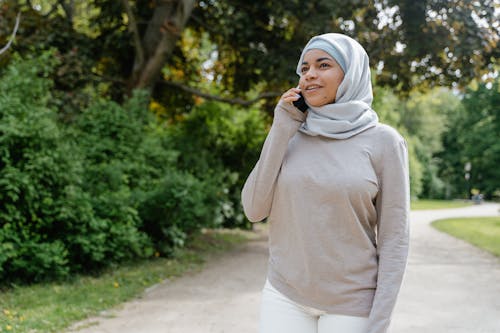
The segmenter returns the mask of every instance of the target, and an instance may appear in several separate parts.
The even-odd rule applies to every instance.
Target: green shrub
[[[267,131],[267,125],[269,121],[259,109],[243,109],[225,104],[213,102],[208,102],[195,107],[188,116],[173,129],[172,134],[177,148],[181,153],[179,159],[180,167],[194,174],[203,179],[212,178],[214,174],[222,175],[220,189],[227,196],[220,207],[220,214],[223,218],[223,225],[227,227],[248,227],[249,225],[243,214],[240,201],[240,192],[246,178],[258,159]]]
[[[5,281],[35,281],[65,277],[74,272],[90,272],[120,261],[152,255],[154,250],[168,256],[184,244],[187,238],[200,228],[244,225],[239,196],[242,184],[257,159],[265,133],[265,124],[258,110],[248,111],[211,103],[200,106],[181,123],[166,129],[158,124],[148,110],[148,94],[138,91],[122,105],[111,101],[98,99],[79,113],[71,124],[58,122],[57,113],[51,106],[58,105],[51,94],[52,82],[46,78],[57,63],[49,52],[35,59],[16,59],[0,75],[0,280]]]
[[[145,190],[156,190],[154,187],[163,176],[166,169],[174,164],[178,154],[164,145],[161,134],[156,132],[147,108],[148,96],[141,92],[137,93],[122,106],[112,101],[106,100],[99,100],[83,112],[75,124],[75,136],[79,138],[79,142],[85,157],[84,190],[91,195],[91,203],[96,215],[106,224],[106,235],[110,237],[107,246],[115,256],[122,255],[124,259],[135,256],[149,255],[153,253],[149,235],[143,231],[143,223],[140,218],[137,209],[140,203],[136,193]]]
[[[2,240],[2,253],[0,257],[0,278],[5,279],[39,280],[48,277],[62,277],[67,275],[71,267],[69,246],[61,236],[66,226],[75,223],[90,223],[93,217],[73,214],[73,219],[64,219],[64,213],[67,202],[71,200],[71,192],[80,186],[81,178],[81,166],[78,152],[74,145],[65,139],[57,124],[55,112],[46,106],[51,97],[50,93],[51,81],[42,78],[54,63],[49,54],[42,54],[40,58],[23,61],[16,59],[2,74],[0,81],[0,236]],[[78,203],[83,206],[89,203],[84,201]]]
[[[212,227],[220,224],[219,207],[224,197],[218,194],[221,175],[216,173],[208,177],[197,177],[186,171],[176,171],[178,157],[181,153],[173,149],[167,132],[154,123],[154,119],[147,109],[148,96],[141,92],[137,93],[122,106],[110,101],[100,101],[85,111],[76,123],[77,133],[86,156],[85,190],[92,194],[92,202],[96,215],[107,220],[122,221],[121,225],[135,226],[153,241],[155,251],[168,256],[177,248],[182,246],[189,235],[203,227]]]
[[[152,254],[149,237],[139,229],[140,221],[137,211],[130,205],[130,189],[119,178],[126,174],[120,170],[126,168],[125,164],[120,165],[117,173],[105,160],[100,164],[87,163],[93,159],[87,157],[88,149],[82,144],[88,141],[84,132],[70,131],[58,124],[56,111],[48,107],[52,83],[44,77],[54,63],[53,59],[48,52],[36,59],[16,60],[0,75],[0,88],[0,277],[2,281],[34,281],[64,277],[73,272],[97,269],[118,261]],[[108,146],[112,152],[116,152],[121,141]],[[95,171],[107,170],[99,180],[91,177],[100,173]],[[130,152],[119,152],[116,161]],[[101,185],[107,182],[117,185],[111,188]],[[101,124],[95,122],[97,129]]]
[[[212,183],[206,180],[201,180],[188,173],[172,169],[159,184],[149,191],[143,193],[140,199],[139,211],[144,229],[154,241],[156,249],[162,254],[168,255],[178,248],[184,246],[186,239],[196,231],[204,227],[218,227],[218,207],[220,196],[217,181]]]

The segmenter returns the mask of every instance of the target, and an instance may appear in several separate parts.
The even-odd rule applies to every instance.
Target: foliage
[[[122,105],[112,101],[97,99],[77,117],[71,126],[58,123],[55,110],[50,107],[52,82],[45,78],[52,69],[56,60],[51,53],[45,53],[39,58],[14,61],[4,72],[0,80],[1,120],[0,132],[1,172],[0,178],[1,194],[0,216],[1,226],[0,277],[4,280],[19,280],[30,281],[66,277],[70,272],[95,271],[116,262],[150,256],[156,251],[167,256],[185,244],[187,237],[204,227],[220,225],[234,215],[227,193],[229,175],[223,167],[203,176],[192,174],[193,170],[179,171],[178,158],[179,152],[173,149],[169,133],[159,126],[147,108],[149,95],[138,91]],[[185,142],[194,134],[185,132],[186,138],[177,135],[176,140]],[[209,146],[199,147],[208,151]]]
[[[408,153],[410,173],[410,194],[412,198],[417,198],[421,192],[422,188],[423,167],[417,155],[417,153],[420,142],[414,135],[410,134],[408,130],[404,125],[401,120],[405,113],[405,104],[403,100],[386,87],[374,86],[374,99],[372,106],[377,113],[381,122],[389,125],[397,129],[405,139],[408,145]]]
[[[500,100],[500,83],[498,77],[493,83],[477,85],[477,89],[469,88],[463,98],[462,107],[453,115],[449,129],[443,138],[443,146],[447,147],[437,155],[441,158],[440,172],[453,191],[466,197],[470,197],[470,191],[473,187],[478,189],[489,198],[493,197],[495,192],[500,189],[500,149],[500,115],[498,107]],[[470,171],[464,170],[467,163],[471,166]],[[465,179],[465,174],[469,172],[470,180]]]
[[[160,253],[165,256],[176,252],[197,230],[205,226],[249,226],[241,211],[240,191],[244,181],[257,159],[270,122],[266,116],[277,101],[269,99],[255,108],[245,109],[195,98],[198,89],[216,96],[252,98],[263,92],[280,92],[296,83],[295,63],[303,45],[313,35],[325,32],[343,32],[359,40],[368,51],[376,82],[374,106],[382,121],[396,128],[408,140],[412,197],[434,197],[466,196],[473,186],[491,197],[500,193],[498,163],[498,81],[466,91],[462,104],[449,90],[427,89],[442,84],[464,86],[471,78],[488,72],[491,79],[498,53],[498,27],[493,1],[429,1],[295,1],[197,1],[186,27],[164,16],[158,25],[158,12],[187,2],[179,0],[165,2],[93,0],[79,3],[71,0],[18,1],[4,0],[0,6],[0,45],[4,45],[18,10],[23,15],[14,46],[0,58],[0,155],[0,224],[0,278],[21,276],[27,280],[66,276],[69,272],[101,268],[113,262]],[[159,45],[168,44],[151,73],[148,93],[134,90],[147,62],[154,58]],[[463,167],[471,162],[470,180],[465,182]],[[195,88],[187,92],[167,81],[173,81]],[[150,112],[151,106],[160,111],[156,120]],[[42,54],[40,58],[30,60],[30,54]],[[18,52],[26,60],[19,60],[13,51]]]
[[[435,88],[425,93],[417,92],[413,93],[408,99],[405,105],[405,111],[402,116],[402,124],[415,139],[416,143],[415,147],[418,160],[422,167],[422,186],[420,195],[425,198],[438,198],[442,199],[446,197],[446,188],[444,182],[438,175],[439,159],[435,156],[437,152],[442,151],[442,137],[448,126],[449,119],[460,107],[460,99],[447,89],[441,88]]]
[[[498,14],[495,9],[498,5],[495,0],[476,1],[472,0],[441,0],[435,1],[389,0],[384,8],[388,17],[386,24],[381,30],[393,36],[392,33],[400,33],[396,38],[400,44],[400,48],[395,47],[393,41],[388,41],[386,49],[382,49],[382,55],[381,59],[389,70],[384,72],[385,79],[397,84],[400,82],[405,92],[418,85],[426,87],[438,85],[451,87],[452,83],[464,86],[473,78],[494,71],[491,59],[499,56],[498,45],[500,30],[498,23]],[[401,29],[397,29],[391,33],[391,29],[400,24]],[[383,25],[383,21],[379,19],[377,28]],[[378,32],[379,37],[383,37],[384,33]],[[391,50],[389,54],[384,50]]]
[[[0,26],[0,45],[3,45],[2,38],[9,35],[12,20],[19,11],[21,15],[21,22],[13,49],[24,57],[42,53],[53,49],[52,57],[58,60],[53,71],[48,73],[53,83],[52,94],[54,98],[51,102],[57,109],[61,117],[70,119],[83,107],[88,105],[89,97],[82,91],[93,79],[91,70],[95,62],[93,55],[95,54],[93,42],[83,34],[73,29],[71,22],[60,15],[56,15],[57,11],[48,16],[44,15],[43,10],[37,10],[26,5],[26,1],[5,0],[0,7],[0,15],[2,19]],[[9,54],[3,54],[0,62],[0,66],[9,59]],[[50,1],[38,1],[42,7]]]
[[[201,180],[188,173],[171,169],[160,183],[151,190],[143,192],[138,199],[140,203],[138,209],[143,224],[143,228],[155,243],[155,247],[159,254],[170,255],[178,248],[182,248],[193,233],[205,227],[219,227],[222,220],[220,215],[221,203],[225,198],[219,179],[212,180],[208,179]]]
[[[405,94],[416,86],[427,87],[456,84],[464,86],[473,78],[495,71],[491,59],[498,59],[499,28],[495,0],[414,1],[408,0],[373,1],[319,0],[306,2],[292,1],[261,0],[250,3],[241,0],[225,1],[196,1],[186,26],[177,22],[175,17],[158,15],[167,5],[177,9],[187,7],[189,1],[177,0],[168,2],[141,0],[128,1],[94,0],[82,2],[67,0],[26,1],[4,0],[0,11],[5,20],[0,23],[0,36],[9,36],[16,13],[21,10],[23,18],[14,49],[22,54],[56,48],[63,62],[53,78],[65,102],[59,106],[67,113],[77,112],[80,106],[88,102],[88,97],[82,92],[89,84],[100,83],[101,93],[120,103],[125,93],[138,84],[134,78],[151,69],[146,65],[161,44],[169,44],[160,54],[166,55],[157,61],[167,67],[157,66],[149,87],[157,100],[162,101],[171,108],[189,107],[195,103],[191,96],[175,88],[164,89],[163,81],[174,79],[194,87],[208,75],[213,78],[212,87],[220,95],[227,92],[240,97],[250,90],[281,91],[295,83],[296,79],[293,69],[302,48],[311,36],[326,32],[342,32],[355,38],[368,50],[373,68],[377,68],[379,85],[395,87]],[[177,70],[184,73],[181,77],[167,74]],[[168,35],[174,39],[165,42],[162,35]],[[209,50],[209,58],[204,51],[198,54],[197,49]],[[174,36],[182,36],[176,45]],[[199,44],[204,44],[201,48],[188,46]],[[131,10],[127,11],[125,3],[130,4]]]
[[[84,150],[88,167],[85,174],[85,190],[91,194],[93,206],[99,216],[112,221],[124,221],[125,225],[136,226],[152,240],[156,251],[163,255],[170,255],[175,249],[183,246],[188,236],[203,227],[214,226],[221,223],[221,219],[218,215],[225,197],[221,192],[222,180],[217,174],[212,177],[195,177],[188,168],[183,172],[177,168],[178,151],[173,149],[166,131],[155,124],[152,115],[147,108],[148,94],[136,92],[135,96],[129,100],[122,106],[114,102],[103,100],[86,110],[76,123],[77,130],[76,135],[81,138],[80,143]],[[119,242],[119,238],[115,237],[115,242]]]
[[[23,278],[37,280],[43,277],[61,277],[67,274],[72,263],[70,249],[77,244],[72,241],[75,229],[95,223],[87,196],[79,189],[82,179],[82,166],[79,162],[79,153],[72,144],[64,139],[64,135],[56,123],[54,111],[47,107],[50,96],[51,82],[38,76],[47,74],[54,62],[50,53],[44,53],[39,59],[17,60],[5,70],[0,81],[0,150],[1,154],[0,169],[0,235],[2,251],[0,253],[0,279],[25,277]],[[74,206],[74,210],[67,209]]]
[[[405,111],[401,115],[401,122],[411,135],[417,136],[426,145],[430,152],[440,151],[441,147],[441,135],[446,129],[447,117],[458,109],[460,104],[459,98],[455,96],[447,88],[436,88],[425,93],[419,92],[413,92],[407,100],[405,104]]]
[[[257,160],[267,132],[266,124],[270,121],[257,109],[251,109],[247,110],[230,106],[220,103],[208,102],[197,106],[175,128],[172,132],[175,142],[175,146],[183,153],[179,158],[180,168],[191,172],[200,177],[210,179],[222,174],[224,187],[219,190],[227,195],[228,199],[222,207],[222,213],[224,217],[223,226],[248,226],[247,222],[243,215],[240,200],[240,192],[244,182]]]
[[[449,197],[449,189],[441,177],[440,170],[441,160],[438,153],[444,149],[442,139],[446,131],[450,129],[450,121],[461,108],[461,100],[449,90],[442,88],[437,88],[430,90],[425,93],[417,91],[412,92],[407,98],[398,96],[386,87],[375,86],[373,107],[379,115],[381,121],[398,129],[408,141],[409,150],[411,194],[413,198],[421,197],[428,198],[441,198]]]
[[[355,38],[366,48],[371,59],[371,66],[379,68],[378,85],[397,87],[406,93],[416,86],[450,85],[452,81],[465,84],[472,78],[492,70],[491,57],[498,58],[498,47],[499,27],[496,23],[495,4],[493,0],[479,2],[471,0],[450,2],[445,0],[429,1],[398,0],[384,1],[336,1],[318,0],[305,3],[300,1],[258,1],[251,4],[242,0],[201,2],[194,10],[191,25],[197,31],[206,32],[217,47],[219,54],[214,72],[221,75],[225,86],[234,91],[246,91],[256,83],[269,82],[268,89],[275,89],[285,82],[289,85],[296,80],[293,73],[301,49],[312,35],[329,32],[342,32]]]
[[[394,93],[393,89],[386,87],[381,87],[377,85],[374,85],[373,90],[374,97],[372,105],[372,108],[376,111],[380,121],[393,127],[397,128],[402,126],[401,122],[401,118],[403,114],[401,110],[404,106],[403,101],[401,101],[400,97]]]
[[[177,248],[182,246],[191,234],[202,227],[230,226],[243,225],[247,222],[242,215],[239,195],[243,181],[258,156],[265,133],[261,112],[256,109],[250,110],[236,109],[220,103],[209,103],[198,106],[180,122],[169,127],[167,131],[157,128],[157,132],[162,134],[163,141],[160,149],[156,148],[154,138],[141,130],[141,124],[134,124],[132,119],[116,120],[131,110],[115,105],[116,113],[109,122],[93,117],[88,122],[89,127],[96,123],[103,123],[103,128],[98,132],[103,133],[105,128],[110,133],[91,140],[90,146],[94,150],[107,140],[116,145],[117,138],[125,137],[147,138],[145,142],[136,147],[128,139],[120,143],[121,146],[129,146],[130,150],[116,157],[107,155],[105,162],[113,164],[112,171],[128,169],[125,174],[115,179],[127,179],[132,193],[132,199],[141,219],[142,228],[155,243],[155,249],[162,254],[169,254]],[[135,129],[136,133],[119,134],[124,128]],[[105,110],[99,109],[94,114],[102,118]],[[87,134],[93,130],[82,128]],[[95,174],[88,178],[96,179]],[[173,153],[171,147],[176,147]]]

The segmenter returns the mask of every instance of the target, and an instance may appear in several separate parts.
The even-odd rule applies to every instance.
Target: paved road
[[[466,208],[435,211],[417,211],[411,213],[412,231],[410,257],[407,271],[393,320],[393,333],[424,333],[428,332],[445,333],[500,333],[500,260],[491,255],[449,235],[439,232],[430,226],[431,221],[442,218],[460,216],[498,216],[500,205],[484,204]]]
[[[412,212],[411,250],[407,272],[393,319],[392,333],[500,333],[500,260],[462,241],[453,238],[430,227],[430,222],[439,218],[466,216],[499,216],[500,205],[485,204],[465,208],[445,210]],[[93,318],[81,323],[71,332],[92,333],[256,333],[260,294],[265,278],[267,251],[265,232],[259,238],[250,242],[241,248],[211,262],[200,273],[160,284],[149,290],[140,298],[127,303],[99,318]]]

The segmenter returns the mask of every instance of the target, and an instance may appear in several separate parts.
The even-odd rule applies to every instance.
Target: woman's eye
[[[301,73],[303,73],[307,72],[308,68],[306,67],[302,67],[301,69]]]
[[[321,63],[320,66],[320,68],[328,68],[330,65],[327,63]]]

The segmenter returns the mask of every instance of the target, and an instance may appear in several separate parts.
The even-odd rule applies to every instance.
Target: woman
[[[408,252],[409,181],[406,142],[392,127],[379,123],[376,113],[371,109],[372,91],[368,56],[360,44],[345,35],[331,33],[313,37],[302,51],[296,72],[300,77],[298,88],[292,88],[283,94],[275,110],[273,124],[264,144],[259,160],[245,183],[242,193],[244,212],[253,223],[269,217],[269,256],[268,275],[262,298],[260,326],[260,333],[382,333],[387,331],[405,270]],[[309,109],[304,114],[292,104],[299,99],[300,92],[304,97]]]

